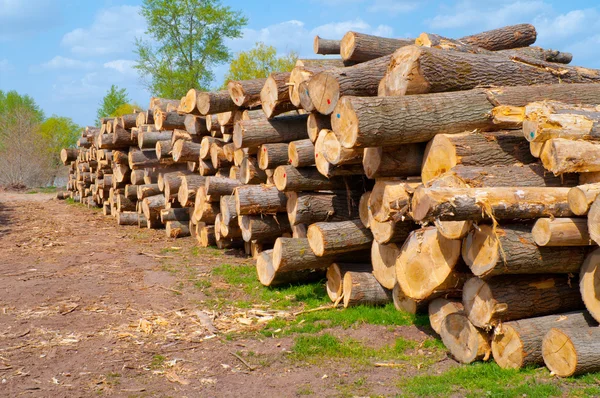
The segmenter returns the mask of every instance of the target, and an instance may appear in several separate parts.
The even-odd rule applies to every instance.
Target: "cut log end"
[[[478,229],[475,229],[468,234],[462,248],[462,254],[463,258],[475,275],[484,275],[495,267],[500,259],[500,244],[492,226],[488,225],[480,225]]]
[[[573,343],[567,334],[563,331],[557,328],[553,328],[545,335],[542,345],[542,351],[545,364],[552,373],[561,377],[566,377],[574,375],[577,368],[578,358],[577,351]]]
[[[510,325],[502,325],[502,329],[501,333],[495,333],[491,345],[493,357],[499,366],[504,369],[522,369],[526,354],[523,344],[518,332]]]
[[[469,319],[474,325],[482,327],[489,325],[494,314],[494,298],[491,290],[485,281],[479,278],[475,277],[468,280],[463,287],[463,303],[465,310],[469,317]]]
[[[338,80],[326,72],[322,72],[313,76],[309,83],[309,92],[315,108],[320,114],[328,115],[332,113],[340,97],[340,88]],[[319,99],[316,102],[315,99]]]
[[[444,298],[438,298],[433,300],[429,303],[428,310],[429,318],[432,329],[439,335],[441,331],[441,326],[444,320],[449,314],[463,312],[463,307],[462,303],[456,301],[452,301]]]
[[[479,360],[488,360],[490,356],[491,350],[488,340],[488,336],[483,332],[475,327],[464,314],[454,313],[445,317],[440,331],[442,340],[451,353],[459,362],[467,364]]]

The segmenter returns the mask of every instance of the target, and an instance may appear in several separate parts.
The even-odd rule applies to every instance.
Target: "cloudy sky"
[[[100,101],[112,83],[126,88],[132,99],[142,105],[147,105],[149,97],[132,66],[135,60],[133,50],[135,38],[144,36],[145,20],[137,14],[142,0],[0,0],[0,90],[14,90],[32,96],[48,115],[57,114],[71,117],[81,125],[92,124]],[[448,37],[458,37],[510,24],[529,22],[536,26],[538,33],[537,45],[572,52],[574,56],[573,64],[600,68],[600,7],[595,0],[500,1],[482,0],[445,1],[423,0],[320,0],[250,1],[224,0],[223,4],[242,11],[250,20],[243,37],[228,43],[233,52],[247,49],[259,41],[275,46],[281,54],[293,50],[305,58],[312,57],[312,39],[317,34],[325,38],[340,39],[346,31],[351,30],[391,37],[415,37],[422,32],[438,33]],[[217,77],[216,86],[221,85],[227,66],[223,65],[215,70]]]

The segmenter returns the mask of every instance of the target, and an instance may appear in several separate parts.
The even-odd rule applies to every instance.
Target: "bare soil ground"
[[[218,270],[247,270],[253,263],[239,253],[196,248],[193,238],[169,240],[159,231],[117,226],[113,218],[102,216],[101,212],[51,199],[54,194],[15,194],[0,191],[0,396],[70,397],[106,395],[130,397],[171,396],[212,397],[379,396],[406,395],[399,383],[418,375],[439,375],[457,368],[426,327],[369,324],[360,322],[347,326],[318,327],[322,321],[299,321],[294,312],[305,308],[300,300],[277,308],[258,302],[255,298],[267,293],[280,303],[290,299],[272,291],[256,293]],[[293,323],[295,328],[316,327],[316,333],[284,332]],[[466,390],[443,390],[439,392],[463,396]],[[412,394],[428,394],[412,386]],[[374,366],[377,362],[388,363],[388,367]],[[283,322],[283,329],[276,329],[277,322]],[[557,392],[561,395],[567,392],[562,386]],[[516,389],[519,396],[528,395]]]

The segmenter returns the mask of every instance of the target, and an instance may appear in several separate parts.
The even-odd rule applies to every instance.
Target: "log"
[[[147,197],[143,199],[142,203],[142,207],[143,213],[148,220],[154,220],[159,219],[160,215],[160,210],[164,208],[166,203],[165,196],[161,194],[162,195],[156,195]]]
[[[70,162],[74,162],[77,158],[79,154],[79,149],[75,148],[63,148],[60,153],[60,158],[61,160],[64,165],[68,165]]]
[[[251,108],[260,105],[260,93],[267,80],[266,78],[259,78],[255,79],[238,81],[230,81],[227,85],[228,91],[234,103],[239,107]]]
[[[142,132],[138,134],[138,145],[140,149],[147,149],[156,148],[157,143],[161,141],[170,141],[174,132],[168,131],[154,131],[152,132]]]
[[[221,221],[226,225],[237,224],[237,213],[235,203],[235,195],[225,195],[221,196],[219,205],[220,207]]]
[[[396,150],[386,151],[381,147],[364,148],[362,163],[365,175],[371,179],[390,177],[406,177],[419,175],[421,171],[425,150],[424,144],[406,144]]]
[[[504,27],[461,38],[460,41],[492,51],[502,50],[522,47],[526,47],[534,43],[537,37],[537,33],[534,26],[530,24],[518,24]]]
[[[287,198],[285,194],[279,191],[275,186],[259,185],[245,185],[236,188],[234,193],[236,204],[236,211],[238,215],[250,215],[269,214],[286,211]]]
[[[588,141],[576,141],[560,138],[555,138],[545,142],[542,149],[540,157],[545,168],[556,175],[564,173],[575,172],[579,173],[600,171],[600,143]]]
[[[597,70],[552,63],[522,56],[507,57],[495,54],[475,54],[414,46],[407,46],[398,50],[392,55],[390,66],[382,79],[379,94],[385,96],[419,94],[438,92],[469,90],[479,86],[518,86],[536,84],[582,83],[592,83],[600,81],[600,74]],[[464,68],[455,67],[462,64]]]
[[[583,103],[600,103],[600,94],[595,84],[552,84],[546,85],[490,88],[456,92],[427,94],[418,96],[374,97],[343,97],[334,110],[331,120],[332,130],[335,131],[344,147],[351,148],[356,146],[371,147],[381,146],[381,142],[394,146],[418,142],[426,142],[434,138],[436,134],[451,134],[478,129],[485,130],[503,128],[502,124],[495,123],[493,109],[497,106],[524,106],[533,101],[540,101],[550,99],[574,104]]]
[[[290,102],[288,84],[291,73],[289,72],[284,72],[282,73],[272,73],[267,79],[260,93],[260,98],[263,111],[267,118],[272,118],[280,114],[297,109],[297,107]]]
[[[568,203],[571,210],[574,214],[582,216],[587,214],[592,204],[600,193],[600,183],[593,183],[576,186],[571,189],[568,194]]]
[[[340,55],[340,40],[336,40],[324,39],[317,35],[314,39],[313,44],[313,50],[315,54],[328,55]]]
[[[299,89],[301,83],[310,80],[312,76],[320,72],[335,68],[343,68],[344,65],[341,60],[323,60],[323,63],[320,63],[308,65],[297,65],[292,71],[289,80],[289,96],[292,104],[298,107],[300,106]]]
[[[357,164],[362,163],[364,151],[360,148],[352,148],[350,149],[342,147],[335,133],[330,130],[321,130],[325,131],[320,148],[321,152],[318,154],[323,156],[325,160],[334,165],[347,164]]]
[[[483,331],[476,328],[463,313],[453,313],[446,316],[441,324],[440,335],[444,344],[455,359],[462,363],[466,364],[481,360],[486,361],[490,358],[491,352],[491,348],[489,342],[490,338],[488,334]]]
[[[210,151],[210,155],[211,163],[214,168],[219,169],[230,166],[231,162],[228,160],[223,148],[224,143],[218,143],[214,142],[216,143],[211,144]]]
[[[216,240],[214,228],[214,225],[208,225],[203,222],[199,222],[197,225],[197,230],[198,242],[201,247],[207,247],[216,245]]]
[[[256,264],[258,277],[261,283],[265,286],[275,286],[293,283],[314,281],[322,279],[324,275],[324,272],[320,270],[308,270],[284,272],[275,272],[272,262],[272,250],[266,250],[261,252]]]
[[[343,292],[343,278],[346,273],[350,271],[357,272],[367,272],[371,271],[371,264],[349,263],[337,263],[337,262],[330,265],[327,269],[326,276],[327,280],[326,285],[326,290],[328,295],[332,302],[337,302],[343,298],[342,294]]]
[[[445,318],[449,315],[455,313],[463,313],[463,306],[461,302],[457,301],[449,300],[445,298],[437,298],[429,302],[428,308],[428,312],[430,324],[431,328],[439,335],[441,331],[441,326]]]
[[[328,130],[321,130],[317,139],[315,142],[315,163],[318,171],[324,176],[328,178],[335,176],[360,175],[363,174],[363,169],[361,164],[360,166],[360,159],[356,159],[356,156],[362,156],[362,151],[349,150],[356,153],[354,153],[349,156],[355,158],[353,162],[355,164],[341,165],[334,165],[327,160],[325,156],[325,140],[330,131]]]
[[[372,218],[370,211],[369,200],[370,202],[370,196],[373,191],[367,191],[361,195],[359,203],[359,218],[361,222],[366,228],[370,228],[370,221]]]
[[[314,105],[310,96],[309,87],[309,81],[304,81],[299,84],[298,89],[297,88],[300,103],[299,108],[300,108],[307,112],[313,112],[316,110]]]
[[[174,162],[189,162],[187,161],[195,162],[199,161],[200,155],[200,150],[201,144],[196,143],[191,141],[179,140],[172,146],[172,156]]]
[[[287,166],[280,166],[276,168],[273,177],[275,185],[279,190],[288,192],[295,191],[337,190],[347,189],[346,181],[342,178],[328,178],[319,173],[315,168],[296,168],[289,165]]]
[[[370,306],[384,305],[392,301],[391,291],[386,289],[379,284],[371,272],[361,272],[349,271],[344,274],[343,281],[343,296],[344,308],[361,305],[372,305]]]
[[[232,195],[235,189],[243,184],[240,181],[233,179],[225,177],[216,177],[212,176],[205,179],[205,192],[207,195],[216,196],[220,197],[226,195]]]
[[[593,372],[600,370],[600,357],[598,353],[600,349],[600,328],[594,327],[578,327],[571,328],[566,325],[551,328],[543,338],[542,347],[542,353],[544,362],[553,375],[561,377],[568,377]]]
[[[248,242],[252,241],[267,242],[274,242],[278,237],[291,232],[289,222],[287,218],[284,214],[272,215],[268,215],[243,215],[237,219],[240,227],[244,241]]]
[[[162,162],[157,158],[155,150],[140,150],[136,149],[134,150],[130,150],[128,154],[128,159],[129,167],[133,170],[138,169],[142,169],[150,167],[157,167],[162,164],[166,165],[170,164],[169,159],[166,159]]]
[[[368,61],[394,53],[398,49],[402,47],[414,44],[414,39],[400,39],[386,38],[350,31],[343,36],[340,45],[340,54],[343,60],[347,61],[362,62]]]
[[[311,142],[315,142],[317,138],[320,131],[324,129],[331,130],[332,128],[331,117],[327,115],[323,115],[317,112],[313,112],[308,115],[307,122],[307,128],[308,136]]]
[[[523,139],[521,132],[513,130],[511,131],[479,132],[468,132],[456,134],[438,134],[428,143],[425,152],[421,176],[423,182],[427,182],[459,165],[468,166],[507,166],[534,163],[537,159],[531,155],[529,143]]]
[[[312,251],[319,257],[336,254],[362,250],[370,248],[373,238],[371,232],[361,224],[360,220],[350,220],[352,221],[330,222],[321,222],[312,224],[308,229],[307,235]]]
[[[174,183],[182,177],[180,176],[191,174],[187,169],[183,169],[175,170],[167,169],[159,173],[157,180],[158,186],[162,193],[165,189],[167,181]]]
[[[258,163],[256,159],[248,157],[245,157],[240,165],[239,172],[239,179],[242,183],[247,184],[256,184],[267,183],[268,181],[267,171],[262,170],[258,167]]]
[[[119,126],[115,126],[113,129],[112,139],[113,147],[116,148],[126,148],[132,146],[137,146],[137,141],[132,140],[130,131],[123,128]]]
[[[174,208],[164,209],[160,210],[160,219],[162,223],[166,223],[168,221],[175,221],[186,222],[190,220],[190,212],[191,208]]]
[[[200,159],[211,160],[210,150],[213,144],[223,147],[225,143],[222,139],[209,136],[206,136],[202,138],[200,145],[199,154]]]
[[[397,283],[392,290],[392,295],[395,309],[397,310],[411,314],[423,313],[426,310],[427,302],[426,300],[415,300],[406,296],[399,285]]]
[[[371,247],[371,259],[373,271],[373,275],[381,285],[387,289],[394,289],[394,287],[397,283],[395,266],[397,257],[400,255],[400,247],[394,243],[386,244],[381,244],[374,240]]]
[[[236,110],[238,107],[234,102],[228,90],[224,90],[216,92],[198,92],[196,100],[196,107],[201,115],[211,115],[223,112],[232,111]]]
[[[519,186],[526,187],[572,187],[578,184],[578,178],[577,174],[565,174],[561,176],[555,176],[551,173],[547,172],[540,163],[531,163],[526,165],[510,166],[468,166],[458,165],[452,168],[449,173],[455,175],[465,182],[469,186],[474,188],[483,187],[509,187],[518,182]],[[570,189],[568,196],[572,194]]]
[[[193,114],[189,114],[185,116],[184,122],[185,129],[190,135],[195,136],[201,136],[209,134],[209,132],[206,126],[206,122],[205,118],[192,115]]]
[[[273,249],[273,265],[276,271],[281,271],[285,272],[289,271],[309,269],[326,269],[336,260],[343,262],[368,260],[368,256],[366,256],[362,253],[352,253],[348,255],[335,255],[319,257],[314,254],[311,249],[307,238],[295,238],[279,237],[275,242]],[[369,264],[369,270],[371,269]]]
[[[260,147],[258,153],[258,165],[261,170],[272,169],[276,168],[277,166],[289,164],[289,160],[288,149],[289,145],[286,143],[276,143],[272,144],[265,144]]]
[[[315,108],[318,112],[327,115],[332,113],[340,97],[345,96],[377,96],[379,83],[384,76],[391,58],[390,54],[378,58],[349,67],[332,69],[325,72],[320,72],[312,76],[309,82],[309,94]]]
[[[519,369],[529,366],[536,366],[543,365],[544,361],[542,350],[543,337],[553,328],[579,328],[583,329],[598,325],[586,311],[579,311],[561,314],[517,320],[503,323],[495,328],[491,346],[494,359],[499,366],[504,369]]]
[[[481,277],[509,274],[541,274],[564,273],[577,273],[587,254],[587,247],[541,247],[536,245],[531,230],[531,224],[508,224],[495,228],[489,225],[481,225],[469,233],[464,240],[462,250],[462,256],[465,262],[474,274]]]
[[[246,148],[271,143],[289,142],[308,138],[306,126],[307,115],[298,115],[294,116],[281,116],[270,120],[264,119],[243,120],[234,126],[233,141],[237,148]]]
[[[155,146],[156,156],[159,160],[171,158],[172,160],[172,149],[173,147],[171,141],[158,141]]]
[[[288,157],[289,163],[293,166],[297,168],[311,166],[315,164],[315,150],[313,142],[309,139],[304,139],[290,142],[288,146]]]
[[[461,244],[460,240],[449,240],[440,235],[435,227],[427,227],[412,232],[404,243],[396,260],[396,278],[405,295],[416,300],[425,300],[438,290],[459,289],[464,279],[462,275],[454,271],[459,261]]]
[[[596,141],[600,140],[600,107],[564,104],[559,102],[551,101],[546,101],[542,103],[533,103],[528,105],[525,110],[526,118],[523,123],[523,133],[529,142],[540,142],[555,138],[562,138],[574,140],[580,139]]]
[[[177,193],[177,199],[179,203],[182,207],[185,207],[193,205],[195,201],[196,193],[199,187],[205,185],[206,177],[201,176],[197,175],[185,175],[181,177],[181,184]]]
[[[436,219],[453,221],[466,220],[480,220],[492,218],[497,220],[516,219],[530,219],[546,217],[569,217],[573,215],[568,207],[567,198],[569,188],[531,187],[502,187],[480,188],[433,188],[419,187],[415,192],[412,199],[413,218],[417,221],[432,221]]]
[[[304,224],[300,224],[296,225],[292,225],[291,227],[292,233],[292,237],[295,238],[306,238],[307,236],[307,226]]]
[[[463,303],[465,311],[470,321],[477,327],[486,328],[496,326],[502,322],[577,310],[583,308],[578,283],[567,275],[504,275],[490,278],[485,281],[477,277],[470,278],[463,286]]]
[[[116,215],[118,225],[138,225],[138,213],[134,211],[121,211],[123,212],[118,212]]]
[[[588,230],[587,221],[585,218],[543,218],[536,221],[531,232],[534,242],[539,246],[545,246],[549,247],[556,246],[589,246],[594,244],[590,237]]]
[[[360,196],[360,192],[352,192],[339,191],[330,193],[315,193],[287,192],[287,211],[289,219],[291,225],[304,224],[311,224],[316,222],[333,221],[345,221],[358,218],[358,207]]]
[[[168,221],[165,223],[166,233],[167,237],[174,238],[186,237],[191,235],[189,228],[189,221],[182,222],[178,221]]]
[[[156,129],[160,131],[163,130],[186,129],[185,122],[186,115],[181,115],[176,112],[166,112],[162,113],[162,117],[158,118],[155,117],[154,125]]]
[[[409,209],[413,191],[416,185],[403,180],[391,179],[393,180],[377,180],[371,192],[367,205],[373,218],[379,222],[384,222],[392,220],[402,221],[407,218],[412,218],[409,214]]]

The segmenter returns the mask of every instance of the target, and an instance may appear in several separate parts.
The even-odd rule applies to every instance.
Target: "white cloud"
[[[133,68],[136,62],[131,60],[124,60],[120,59],[118,60],[111,61],[103,64],[103,67],[106,68],[115,70],[123,74],[137,74],[137,71]]]
[[[61,45],[69,48],[71,52],[79,55],[90,56],[100,56],[112,54],[129,53],[132,51],[134,42],[136,37],[142,37],[146,29],[146,24],[145,20],[139,13],[139,7],[131,6],[118,6],[102,10],[97,14],[92,24],[86,28],[78,28],[64,35],[61,42]]]
[[[68,58],[60,56],[56,56],[48,62],[42,64],[40,68],[47,69],[91,69],[96,65],[92,62],[84,61]]]
[[[57,10],[58,8],[52,0],[0,0],[0,41],[12,40],[16,40],[38,34],[56,25],[60,20]]]
[[[536,17],[533,22],[538,32],[538,37],[543,41],[565,39],[582,33],[587,37],[596,33],[600,25],[600,13],[594,9],[587,9],[585,10],[573,10],[567,13],[554,16],[542,15]]]

